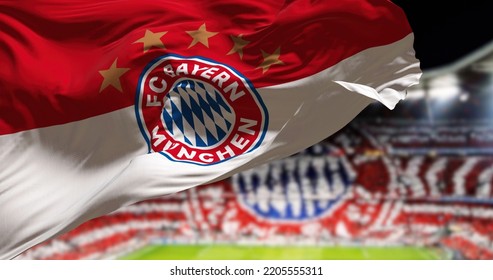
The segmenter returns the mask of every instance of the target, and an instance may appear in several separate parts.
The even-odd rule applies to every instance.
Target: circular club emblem
[[[146,67],[140,78],[137,91],[136,112],[141,131],[149,146],[149,152],[158,152],[172,160],[203,165],[213,164],[224,161],[253,150],[259,146],[266,131],[268,118],[267,111],[259,95],[249,81],[235,70],[223,64],[196,57],[182,57],[175,55],[166,55],[155,60]]]

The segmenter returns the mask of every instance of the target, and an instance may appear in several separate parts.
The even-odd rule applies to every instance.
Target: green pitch
[[[437,250],[417,247],[338,247],[282,246],[253,246],[219,245],[154,245],[146,247],[127,256],[121,259],[134,260],[429,260],[444,259],[444,255]]]

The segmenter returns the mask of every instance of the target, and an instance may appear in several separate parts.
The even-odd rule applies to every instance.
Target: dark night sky
[[[416,55],[419,60],[423,70],[435,68],[451,63],[475,51],[493,40],[493,0],[478,0],[460,1],[450,0],[446,1],[422,0],[392,0],[404,10],[415,35],[415,45]]]

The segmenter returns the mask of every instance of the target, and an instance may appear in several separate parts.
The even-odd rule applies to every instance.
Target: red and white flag
[[[265,1],[238,0],[130,1],[47,1],[0,1],[0,156],[0,259],[12,258],[33,246],[77,226],[83,222],[138,201],[154,198],[225,178],[235,173],[297,152],[326,138],[344,126],[375,99],[391,109],[405,96],[405,89],[418,82],[421,72],[413,47],[413,34],[403,10],[387,0]]]

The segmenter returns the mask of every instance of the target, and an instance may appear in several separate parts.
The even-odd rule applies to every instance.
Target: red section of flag
[[[168,54],[202,57],[228,65],[248,78],[257,88],[293,81],[319,72],[365,49],[391,43],[404,37],[411,32],[404,13],[389,1],[378,0],[364,1],[360,0],[344,1],[336,0],[315,2],[308,0],[281,1],[219,0],[209,2],[196,0],[176,1],[139,1],[39,1],[34,2],[16,1],[0,3],[0,64],[0,135],[36,128],[66,123],[95,116],[133,105],[139,78],[146,65],[156,58]]]

